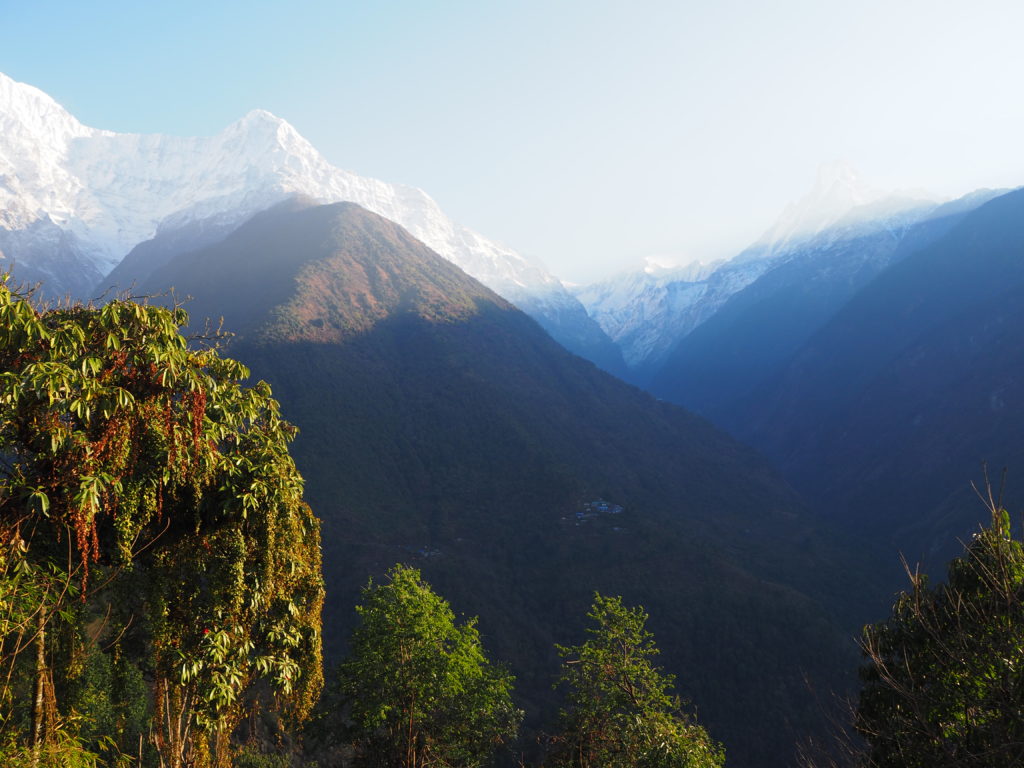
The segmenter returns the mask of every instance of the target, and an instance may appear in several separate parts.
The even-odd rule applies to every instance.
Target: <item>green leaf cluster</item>
[[[724,750],[711,740],[706,731],[683,712],[680,700],[671,694],[674,678],[654,665],[653,660],[658,653],[652,634],[645,629],[647,615],[641,607],[630,608],[623,605],[621,598],[596,595],[588,617],[597,625],[588,629],[590,638],[581,646],[557,647],[564,661],[560,683],[567,688],[567,705],[562,712],[562,731],[554,744],[554,765],[578,768],[707,768],[724,765]]]
[[[457,624],[450,605],[423,582],[419,570],[397,564],[388,574],[387,583],[367,585],[358,612],[361,622],[353,634],[349,656],[340,666],[340,691],[357,751],[357,763],[364,766],[413,768],[435,766],[470,768],[487,762],[497,746],[515,736],[522,714],[511,703],[512,676],[505,670],[487,662],[474,621]]]
[[[865,765],[934,768],[945,766],[1016,766],[1024,764],[1024,543],[1012,535],[1008,513],[992,505],[992,525],[975,534],[962,555],[950,563],[947,582],[931,587],[923,574],[911,573],[911,589],[900,594],[887,621],[864,628],[862,643],[867,662],[861,669],[863,685],[855,722],[856,729],[868,742]]]
[[[37,750],[76,718],[114,717],[106,678],[146,680],[140,701],[149,718],[149,746],[167,766],[230,764],[230,737],[245,713],[261,702],[298,722],[307,716],[322,685],[320,619],[323,596],[318,522],[302,499],[303,483],[287,450],[296,430],[284,421],[266,383],[243,387],[248,370],[210,348],[191,347],[178,329],[188,322],[184,311],[115,300],[100,308],[76,305],[42,311],[0,281],[0,590],[0,737]],[[25,714],[25,690],[43,691]],[[136,744],[120,743],[118,749],[144,752]]]

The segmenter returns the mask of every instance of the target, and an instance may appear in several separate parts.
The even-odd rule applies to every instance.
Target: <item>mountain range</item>
[[[440,257],[398,226],[353,204],[318,205],[309,200],[292,200],[257,215],[218,243],[174,257],[139,286],[145,293],[188,293],[194,328],[220,316],[237,335],[226,350],[271,384],[284,412],[301,430],[293,452],[307,483],[307,498],[324,521],[325,639],[335,658],[353,621],[359,587],[398,560],[415,563],[459,611],[479,616],[486,645],[516,673],[522,703],[538,727],[555,715],[551,683],[559,665],[552,646],[577,640],[594,589],[646,606],[667,668],[677,672],[682,689],[737,765],[785,765],[797,738],[828,728],[807,680],[826,690],[843,690],[855,665],[854,649],[836,605],[852,606],[863,589],[848,551],[824,532],[764,461],[707,422],[625,384],[558,346],[533,320]]]
[[[648,383],[652,393],[694,409],[731,429],[740,427],[735,403],[743,398],[754,395],[818,328],[827,322],[848,301],[886,269],[942,237],[970,211],[1001,193],[984,189],[942,205],[919,206],[875,219],[869,213],[855,208],[847,218],[799,244],[788,246],[769,262],[758,261],[765,271],[749,284],[726,298],[704,322],[679,338]]]
[[[1018,438],[1024,341],[1019,308],[1024,285],[1023,191],[980,190],[952,201],[905,204],[884,199],[853,207],[796,237],[780,225],[738,257],[695,279],[668,274],[654,294],[653,281],[619,281],[620,312],[655,321],[642,331],[651,339],[664,329],[659,352],[639,364],[624,347],[635,378],[657,396],[695,410],[767,455],[814,509],[849,530],[868,535],[889,567],[889,590],[904,585],[898,557],[939,569],[988,515],[976,495],[990,481],[998,498],[1006,467],[1005,505],[1020,504],[1017,479],[1024,461]],[[673,295],[695,297],[672,316],[667,298]],[[576,292],[595,311],[593,286]],[[609,317],[594,314],[615,339]],[[661,305],[643,307],[651,296]]]
[[[431,248],[531,314],[563,344],[613,370],[621,367],[621,355],[563,285],[541,266],[449,219],[427,194],[418,189],[370,179],[334,167],[286,121],[257,109],[212,137],[123,134],[84,126],[47,94],[0,73],[0,264],[12,267],[18,280],[42,283],[49,296],[94,297],[112,289],[128,289],[164,261],[168,240],[176,248],[195,249],[221,238],[252,215],[298,193],[322,202],[353,201],[403,226]]]
[[[629,370],[626,377],[642,385],[649,385],[683,339],[726,306],[733,297],[772,272],[795,260],[813,261],[815,253],[839,250],[843,243],[884,232],[897,242],[909,225],[930,218],[942,203],[926,192],[882,192],[867,185],[853,169],[839,162],[821,166],[814,186],[804,197],[788,206],[773,225],[756,242],[731,259],[707,264],[696,263],[673,269],[645,267],[642,271],[624,273],[601,282],[572,289],[601,327],[621,349]],[[877,254],[871,259],[877,263],[885,260]]]
[[[1008,468],[1004,504],[1020,499],[1015,480],[1024,461],[1017,439],[1023,340],[1017,311],[1022,285],[1021,191],[981,190],[944,203],[916,195],[876,196],[834,190],[856,180],[851,173],[823,174],[813,193],[794,206],[753,246],[725,264],[697,268],[695,274],[662,272],[574,289],[596,318],[623,348],[633,379],[657,396],[699,412],[770,458],[813,508],[850,531],[866,534],[879,547],[880,567],[889,566],[889,590],[903,586],[898,554],[933,569],[941,567],[987,515],[972,486],[984,486],[986,471],[998,497],[1002,468]]]
[[[97,297],[116,289],[187,304],[196,333],[224,320],[226,350],[272,384],[287,417],[301,428],[294,449],[313,507],[323,520],[327,649],[334,659],[343,651],[360,587],[398,561],[415,563],[461,613],[479,615],[486,645],[512,667],[534,734],[554,717],[555,643],[576,643],[594,589],[646,606],[667,667],[735,765],[787,765],[797,738],[828,732],[821,691],[847,691],[857,664],[852,632],[888,608],[899,552],[938,566],[984,516],[970,485],[1010,465],[1006,504],[1024,499],[1013,489],[1024,455],[1019,445],[1024,399],[1024,191],[981,190],[953,201],[870,189],[844,166],[823,167],[813,191],[789,208],[760,239],[730,261],[668,269],[655,265],[570,291],[542,267],[448,219],[425,193],[335,169],[284,120],[257,110],[211,138],[121,134],[85,127],[45,94],[0,75],[0,263],[23,281],[41,281],[44,296]]]
[[[885,540],[915,559],[939,566],[985,516],[971,484],[984,487],[984,462],[997,495],[1003,466],[1009,469],[1004,503],[1011,509],[1021,502],[1020,477],[1024,469],[1024,453],[1019,440],[1024,392],[1024,324],[1020,311],[1024,282],[1024,190],[998,196],[943,225],[944,232],[924,242],[869,281],[810,335],[760,387],[730,407],[732,431],[766,452],[817,507],[844,524]]]

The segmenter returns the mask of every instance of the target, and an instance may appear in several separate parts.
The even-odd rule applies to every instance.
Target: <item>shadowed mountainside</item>
[[[936,565],[947,560],[957,539],[967,537],[986,514],[969,485],[982,479],[981,463],[987,461],[997,482],[1000,467],[1009,466],[1009,490],[1019,487],[1024,461],[1020,436],[1024,423],[1024,411],[1014,405],[1024,400],[1024,313],[1024,191],[1014,191],[993,200],[970,213],[944,235],[887,269],[858,293],[830,321],[808,339],[776,377],[738,410],[734,422],[736,432],[777,460],[789,479],[838,520],[883,539],[905,551],[910,560],[923,556]]]
[[[823,690],[846,685],[856,664],[853,645],[832,615],[837,604],[856,616],[852,558],[819,532],[792,493],[760,457],[702,419],[630,387],[562,349],[530,319],[393,224],[350,203],[313,207],[294,201],[259,215],[218,244],[173,259],[139,287],[148,293],[170,288],[193,297],[188,306],[197,328],[205,317],[224,317],[225,327],[239,333],[227,350],[271,383],[287,417],[301,428],[293,453],[307,481],[307,497],[324,522],[324,564],[328,593],[324,635],[330,654],[342,651],[360,586],[398,560],[415,564],[459,612],[479,615],[485,645],[516,672],[518,696],[533,728],[551,722],[556,700],[550,688],[559,664],[551,643],[577,643],[594,589],[647,606],[666,670],[677,673],[680,692],[693,700],[713,736],[726,742],[732,765],[787,765],[795,738],[824,731],[824,716],[806,681]],[[608,512],[584,505],[600,498],[610,503]]]
[[[926,215],[914,210],[903,217],[863,221],[829,229],[796,249],[749,285],[731,296],[716,313],[679,341],[650,384],[650,392],[691,409],[734,431],[743,431],[741,420],[751,415],[739,406],[745,399],[757,400],[761,388],[784,366],[798,349],[860,290],[887,268],[944,236],[966,214],[999,193],[991,190],[980,190],[962,198],[927,210]]]

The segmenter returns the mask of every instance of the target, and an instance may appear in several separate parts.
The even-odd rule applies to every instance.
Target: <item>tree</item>
[[[562,712],[563,731],[555,741],[554,764],[576,768],[699,768],[724,765],[724,752],[693,719],[682,712],[680,700],[671,694],[674,678],[653,665],[653,659],[658,653],[652,634],[645,629],[647,615],[641,607],[626,608],[619,597],[610,598],[596,594],[589,616],[597,626],[587,629],[591,636],[582,646],[556,647],[565,661],[559,683],[568,688],[567,705]]]
[[[855,720],[855,728],[868,742],[865,765],[940,768],[944,766],[1018,766],[1024,763],[1024,544],[1013,537],[1008,513],[989,498],[993,524],[975,534],[961,555],[949,564],[947,582],[931,588],[925,575],[909,570],[911,589],[899,596],[887,621],[864,628],[862,646],[867,661],[861,670],[863,685]]]
[[[186,312],[118,300],[99,308],[77,305],[42,311],[0,281],[0,625],[0,749],[40,751],[58,737],[61,723],[110,721],[116,749],[142,754],[140,722],[146,724],[150,756],[166,766],[230,764],[232,733],[246,712],[263,705],[299,722],[306,717],[322,685],[320,615],[323,597],[318,522],[302,499],[302,482],[286,447],[296,431],[282,419],[266,383],[243,387],[248,370],[210,348],[191,348],[178,329],[188,323]],[[27,717],[22,706],[25,679],[34,689]],[[71,711],[70,703],[93,711]]]
[[[423,582],[419,571],[399,564],[389,571],[386,584],[369,583],[363,591],[363,604],[356,608],[361,621],[352,636],[350,654],[340,667],[340,690],[361,765],[378,767],[425,768],[436,766],[467,768],[484,764],[499,745],[515,736],[522,714],[511,704],[512,675],[486,660],[474,618],[457,627],[451,606]]]

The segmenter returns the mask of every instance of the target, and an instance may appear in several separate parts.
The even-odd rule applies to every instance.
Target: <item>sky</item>
[[[454,219],[541,262],[565,281],[588,282],[640,264],[646,256],[679,263],[732,256],[768,228],[785,206],[812,187],[819,164],[843,160],[877,188],[918,189],[949,197],[979,188],[1024,185],[1023,4],[1015,1],[821,0],[630,0],[460,0],[120,1],[0,0],[0,71],[49,93],[88,126],[124,132],[212,135],[256,107],[286,118],[336,166],[378,179],[421,187]]]

